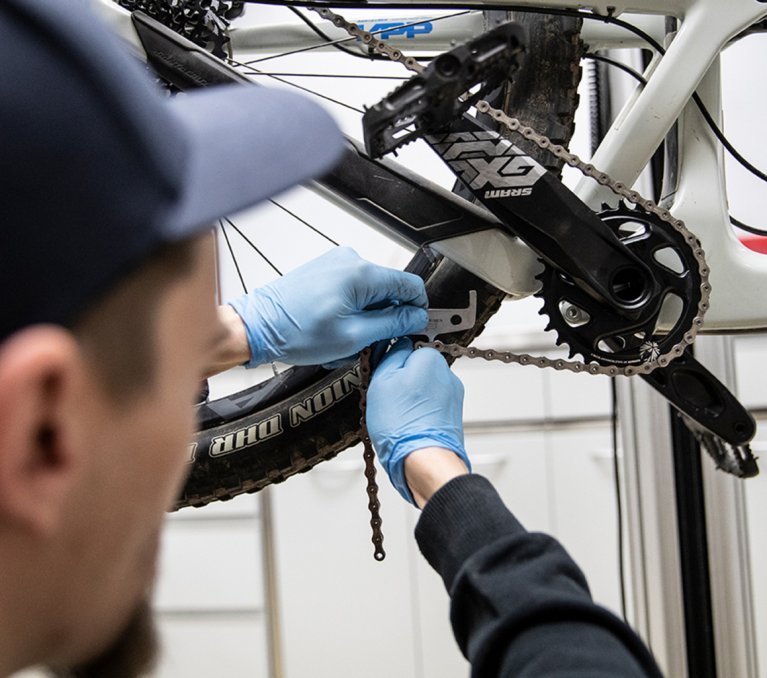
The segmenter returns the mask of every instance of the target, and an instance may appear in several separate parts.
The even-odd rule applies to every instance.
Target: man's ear
[[[76,457],[76,445],[72,439],[70,416],[77,409],[73,407],[83,376],[82,359],[75,339],[67,330],[53,326],[41,325],[19,331],[0,344],[0,520],[41,534],[56,529],[67,494],[73,482]]]

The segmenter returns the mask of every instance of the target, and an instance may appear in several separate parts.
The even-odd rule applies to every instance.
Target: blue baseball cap
[[[1,0],[0,5],[0,285],[0,341],[25,325],[50,322],[67,325],[162,245],[188,238],[210,227],[220,217],[241,210],[329,170],[338,160],[344,147],[343,136],[328,113],[310,99],[287,91],[240,84],[214,87],[168,98],[118,41],[82,3],[62,0]]]

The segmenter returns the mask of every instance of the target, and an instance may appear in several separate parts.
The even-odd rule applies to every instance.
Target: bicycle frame
[[[749,26],[767,16],[767,5],[751,0],[671,0],[635,0],[620,2],[589,2],[595,14],[618,16],[641,28],[659,42],[665,41],[665,15],[678,17],[680,27],[669,43],[664,57],[657,55],[646,71],[647,86],[637,88],[616,119],[593,158],[593,165],[629,186],[634,184],[665,137],[677,126],[679,149],[676,186],[665,188],[664,202],[701,240],[711,270],[712,296],[703,331],[712,332],[752,331],[767,328],[767,295],[755,293],[767,283],[767,257],[748,250],[739,242],[729,224],[725,186],[723,150],[690,98],[696,89],[715,120],[721,127],[720,53],[727,43]],[[499,242],[491,229],[481,233],[455,236],[431,246],[515,296],[527,296],[536,287],[530,277],[535,268],[535,257],[518,243]],[[369,30],[376,31],[382,39],[406,51],[443,50],[482,31],[481,17],[471,14],[431,23],[427,9],[420,31],[409,25],[414,21],[383,14],[358,20]],[[233,45],[238,49],[274,51],[278,34],[280,47],[289,49],[316,44],[318,38],[306,28],[293,26],[232,31]],[[594,50],[645,46],[632,32],[592,18],[584,21],[583,40]],[[128,14],[109,0],[89,0],[124,38],[141,51]],[[596,210],[604,202],[615,203],[615,196],[592,180],[584,179],[574,189],[581,199]],[[465,7],[459,0],[419,1],[415,2],[369,2],[365,6],[400,9]],[[575,0],[554,2],[521,1],[514,6],[540,10],[545,7],[580,9],[584,4]],[[497,251],[501,243],[505,256],[478,265],[477,252]],[[482,8],[506,7],[502,2],[483,0]],[[331,37],[346,37],[331,27],[327,31]],[[343,11],[350,18],[356,18],[352,8]]]

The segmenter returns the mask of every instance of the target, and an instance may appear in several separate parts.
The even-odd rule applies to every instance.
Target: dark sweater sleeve
[[[660,676],[660,672],[646,647],[624,622],[592,601],[584,575],[560,544],[550,536],[528,532],[507,509],[489,481],[478,475],[466,475],[453,480],[436,492],[425,507],[416,528],[416,539],[425,558],[442,577],[451,598],[451,621],[458,645],[472,666],[472,676],[484,678],[499,676],[518,678],[573,677],[582,678]]]

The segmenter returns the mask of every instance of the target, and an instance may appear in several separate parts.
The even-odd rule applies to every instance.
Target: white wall
[[[767,449],[767,423],[764,411],[767,407],[767,342],[763,334],[736,338],[735,345],[738,393],[746,406],[762,410],[754,448],[756,454],[761,457],[762,475],[744,482],[745,489],[751,560],[751,579],[756,620],[756,638],[760,677],[767,677],[767,581],[764,575],[767,570],[767,535],[763,523],[767,515],[767,472],[764,453]],[[764,112],[767,108],[767,84],[759,72],[767,57],[767,36],[757,35],[745,39],[730,47],[723,55],[723,103],[725,130],[732,143],[752,164],[763,170],[767,167],[767,138],[763,132]],[[727,183],[731,214],[742,221],[761,228],[767,228],[764,205],[767,198],[767,186],[737,164],[728,153],[726,157]],[[757,290],[744,290],[746,294],[761,293]]]

